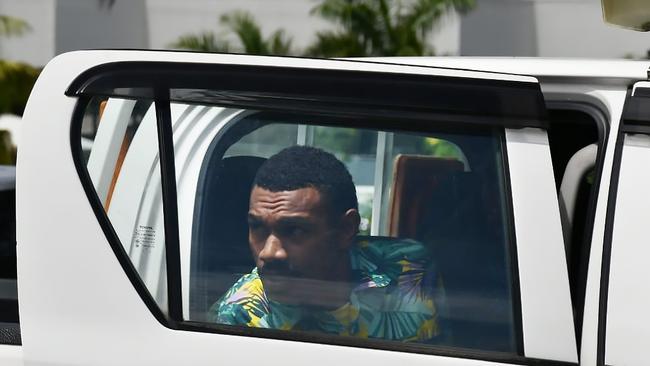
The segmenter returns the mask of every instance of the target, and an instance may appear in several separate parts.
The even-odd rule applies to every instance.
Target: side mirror
[[[604,20],[608,23],[644,32],[650,31],[650,2],[646,0],[602,0],[602,5]]]

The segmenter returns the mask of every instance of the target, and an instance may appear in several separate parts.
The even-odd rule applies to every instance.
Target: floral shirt
[[[275,329],[312,331],[330,334],[389,340],[423,342],[431,341],[439,335],[438,308],[442,293],[442,286],[431,260],[428,250],[420,242],[387,238],[372,238],[372,241],[360,239],[350,250],[352,268],[356,281],[347,303],[334,310],[314,310],[299,306],[283,304],[269,300],[265,295],[263,283],[256,269],[240,278],[210,310],[210,319],[216,323]]]

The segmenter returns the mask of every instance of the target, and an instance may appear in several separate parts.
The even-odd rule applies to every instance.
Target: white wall
[[[32,30],[23,36],[8,38],[4,37],[0,38],[0,58],[25,62],[35,65],[44,65],[55,53],[54,41],[55,35],[54,31],[55,23],[55,0],[0,0],[0,14],[8,15],[26,20],[30,25]]]
[[[650,46],[650,34],[626,29],[604,23],[602,12],[599,0],[566,0],[561,2],[557,0],[536,0],[536,14],[539,26],[538,34],[539,56],[559,56],[587,57],[604,58],[619,58],[631,53],[637,56],[645,56]]]
[[[434,33],[431,40],[436,55],[455,56],[459,55],[461,51],[460,45],[461,39],[461,27],[460,16],[456,13],[450,13],[441,18],[439,23],[434,30]]]
[[[525,56],[618,58],[631,54],[642,57],[650,47],[648,34],[624,29],[606,24],[603,20],[600,0],[477,0],[477,9],[462,19],[461,34],[461,54],[481,56]]]
[[[19,37],[0,37],[0,58],[26,62],[41,67],[56,55],[70,50],[92,48],[149,48],[146,7],[145,0],[116,0],[112,8],[100,7],[100,0],[0,0],[0,14],[16,17],[28,22],[33,30]]]
[[[475,9],[461,19],[461,34],[460,41],[461,55],[474,56],[537,56],[537,20],[535,16],[534,2],[526,0],[476,0],[477,5]]]
[[[109,48],[132,48],[143,49],[149,46],[147,19],[145,0],[116,0],[112,7],[102,6],[99,0],[56,0],[55,54],[58,54],[73,50],[84,49]]]

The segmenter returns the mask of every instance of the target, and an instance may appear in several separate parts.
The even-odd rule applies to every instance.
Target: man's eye
[[[297,226],[295,226],[291,228],[289,232],[290,232],[291,236],[300,236],[305,235],[306,231],[307,232],[304,228]]]
[[[287,236],[296,237],[298,237],[303,235],[307,232],[306,231],[304,228],[297,226],[292,226],[287,228],[286,228],[285,232]]]
[[[255,221],[251,222],[249,222],[249,230],[252,231],[258,231],[262,229],[263,229],[264,225],[262,225],[262,223]]]

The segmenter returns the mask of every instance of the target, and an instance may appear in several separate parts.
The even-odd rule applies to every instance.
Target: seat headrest
[[[420,225],[428,205],[437,194],[448,197],[448,193],[442,192],[449,178],[458,172],[463,172],[464,166],[462,162],[455,159],[416,155],[398,155],[395,159],[392,191],[390,200],[389,223],[389,232],[391,236],[417,238]],[[437,199],[437,204],[442,204],[441,200]]]

